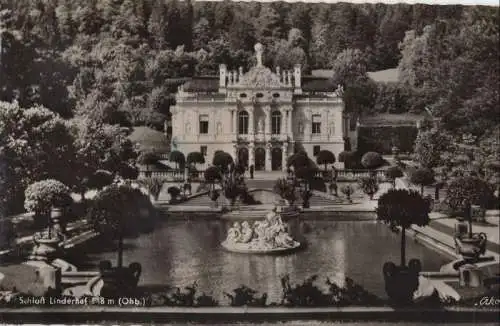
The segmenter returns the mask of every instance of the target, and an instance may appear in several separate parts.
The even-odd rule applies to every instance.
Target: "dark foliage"
[[[361,161],[362,164],[365,168],[370,169],[375,169],[383,165],[384,161],[382,157],[379,153],[375,152],[367,152],[362,156]]]
[[[493,195],[493,191],[490,185],[483,180],[477,177],[459,177],[450,182],[447,189],[445,201],[454,211],[459,211],[463,212],[467,207],[469,205],[478,205],[486,209],[492,201]]]
[[[424,186],[432,185],[435,181],[435,178],[433,170],[428,168],[418,168],[410,172],[410,181],[412,184],[419,185],[421,188],[421,194],[423,194],[423,190]]]
[[[391,189],[379,197],[378,206],[376,210],[378,220],[383,221],[393,226],[400,226],[406,229],[412,225],[424,226],[428,224],[430,220],[429,219],[430,206],[428,201],[421,196],[418,192],[410,190],[397,190]]]
[[[186,159],[183,153],[175,150],[170,153],[169,160],[177,164],[177,168],[182,170],[184,167],[185,162],[186,164]]]
[[[416,126],[381,126],[373,127],[360,127],[358,130],[358,150],[363,152],[374,151],[386,155],[392,154],[392,147],[395,145],[399,147],[400,151],[405,152],[413,152],[415,140],[416,140],[418,131]]]
[[[203,164],[205,163],[205,159],[204,155],[200,152],[191,152],[187,155],[186,162],[189,164]]]
[[[369,196],[370,200],[373,199],[374,194],[379,190],[379,187],[378,182],[376,178],[372,176],[368,177],[361,177],[358,181],[359,186],[362,191]]]
[[[224,172],[224,173],[229,171],[229,166],[234,163],[232,156],[228,153],[223,151],[215,151],[213,159],[212,164],[220,169],[220,171]]]
[[[327,168],[327,164],[331,164],[335,163],[335,156],[331,151],[325,150],[321,150],[318,154],[316,158],[316,162],[320,165],[324,165],[324,166],[325,172]]]
[[[206,169],[204,173],[205,182],[214,184],[212,183],[220,182],[222,179],[222,174],[220,169],[216,166],[211,166]]]
[[[148,165],[155,165],[160,159],[160,158],[159,154],[154,151],[147,151],[142,153],[141,153],[138,158],[138,162],[139,164]]]

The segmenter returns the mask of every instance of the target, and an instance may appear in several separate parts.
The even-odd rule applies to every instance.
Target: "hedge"
[[[417,126],[368,126],[360,126],[358,130],[358,151],[363,152],[374,151],[386,155],[392,154],[392,148],[394,145],[398,146],[400,152],[413,152],[415,142],[418,132]]]

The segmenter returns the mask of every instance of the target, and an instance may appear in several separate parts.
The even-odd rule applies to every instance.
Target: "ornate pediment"
[[[276,74],[272,72],[269,68],[262,66],[256,66],[242,76],[238,83],[235,84],[234,87],[241,88],[247,88],[251,89],[258,88],[272,89],[283,88],[288,87],[280,81],[280,77]]]

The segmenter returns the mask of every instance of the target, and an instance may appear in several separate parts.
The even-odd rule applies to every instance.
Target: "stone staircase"
[[[255,206],[241,206],[240,210],[235,210],[227,213],[223,215],[223,219],[234,220],[234,221],[241,220],[247,220],[251,221],[256,220],[261,220],[265,219],[266,215],[269,211],[260,209],[258,210],[255,209]]]
[[[248,188],[251,189],[268,189],[272,190],[276,182],[276,180],[254,179],[246,179],[245,181]]]

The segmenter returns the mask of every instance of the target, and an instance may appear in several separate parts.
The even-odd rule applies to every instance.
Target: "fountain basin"
[[[302,247],[302,244],[296,241],[291,247],[264,248],[258,247],[252,247],[251,244],[241,243],[231,243],[227,241],[222,241],[221,245],[224,249],[230,252],[238,253],[251,254],[256,254],[275,255],[288,254],[294,252]]]

